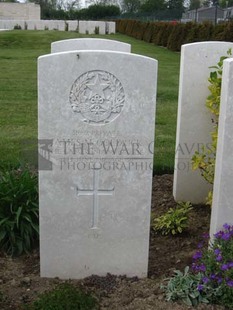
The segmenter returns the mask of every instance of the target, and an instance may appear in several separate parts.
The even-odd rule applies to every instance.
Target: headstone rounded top
[[[78,77],[74,82],[71,88],[70,95],[70,100],[71,106],[73,110],[82,121],[90,124],[97,125],[105,124],[110,122],[114,120],[121,112],[123,108],[125,100],[125,96],[123,87],[120,81],[114,75],[109,72],[101,70],[93,70],[85,73]]]

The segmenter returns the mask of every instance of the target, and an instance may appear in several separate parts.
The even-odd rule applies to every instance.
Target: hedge
[[[166,47],[171,50],[176,51],[180,51],[182,45],[188,43],[203,41],[228,41],[233,42],[233,22],[227,22],[215,26],[209,22],[205,22],[201,24],[190,22],[185,24],[177,22],[143,22],[135,20],[116,20],[116,28],[117,32],[131,36],[137,39],[143,40],[149,43],[153,43],[156,45]]]

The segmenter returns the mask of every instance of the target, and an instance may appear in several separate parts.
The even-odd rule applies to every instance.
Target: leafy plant
[[[4,250],[7,254],[14,255],[19,255],[24,252],[27,252],[31,250],[35,242],[37,242],[39,236],[38,197],[37,176],[26,169],[22,171],[19,169],[17,170],[6,171],[0,173],[0,248]]]
[[[69,283],[65,283],[60,285],[52,291],[44,293],[30,306],[26,307],[26,309],[31,310],[61,310],[65,309],[70,310],[90,310],[99,309],[97,301],[94,297],[79,290]]]
[[[14,27],[14,30],[21,30],[23,28],[18,24],[17,23]]]
[[[99,33],[99,28],[100,27],[96,26],[94,32],[97,36]]]
[[[152,227],[155,231],[159,231],[164,235],[166,235],[170,233],[173,235],[180,233],[182,233],[185,228],[187,228],[188,224],[188,214],[192,209],[190,202],[188,202],[184,203],[182,202],[177,204],[179,205],[174,209],[175,208],[170,208],[165,214],[157,218],[153,219],[152,226]]]
[[[204,293],[212,291],[211,300],[214,303],[219,303],[223,305],[232,309],[233,307],[233,239],[233,226],[226,224],[223,227],[223,229],[214,235],[214,239],[209,248],[201,248],[194,254],[192,268],[195,273],[203,272],[202,278],[199,285],[199,290]]]
[[[203,177],[208,183],[213,184],[214,182],[215,165],[217,144],[218,136],[218,122],[220,107],[221,87],[222,79],[223,61],[228,58],[232,53],[230,48],[227,52],[227,56],[222,56],[216,66],[210,67],[216,71],[211,72],[208,80],[210,84],[209,86],[210,94],[207,98],[206,102],[206,106],[211,113],[212,114],[213,130],[211,133],[211,144],[207,146],[203,146],[201,151],[196,151],[192,159],[192,164],[193,170],[199,169]],[[211,205],[212,203],[212,192],[209,192],[206,200],[206,204]]]
[[[0,290],[0,301],[1,303],[4,299],[4,296],[2,292]]]
[[[194,274],[189,271],[189,267],[187,266],[184,271],[185,272],[182,272],[178,270],[175,271],[175,275],[171,278],[170,278],[168,283],[166,286],[162,286],[163,289],[165,289],[166,296],[166,300],[169,301],[173,301],[180,300],[184,302],[186,304],[190,306],[196,306],[200,303],[209,303],[209,300],[203,296],[199,290],[198,291],[198,286],[202,278],[202,273]]]

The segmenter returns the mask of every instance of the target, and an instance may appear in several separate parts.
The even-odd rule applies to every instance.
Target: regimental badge
[[[123,108],[125,100],[125,96],[123,87],[120,81],[112,74],[108,72],[100,70],[96,70],[94,71],[90,71],[83,74],[76,79],[71,88],[69,99],[73,110],[79,116],[82,121],[92,124],[105,124],[110,122],[114,120],[121,112]]]

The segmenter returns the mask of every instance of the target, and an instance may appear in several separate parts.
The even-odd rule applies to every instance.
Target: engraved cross
[[[93,202],[92,221],[92,229],[97,229],[98,227],[99,213],[99,196],[113,196],[115,190],[114,187],[109,189],[99,189],[99,168],[94,168],[93,171],[93,185],[91,189],[82,189],[78,187],[77,188],[77,195],[80,196],[93,196]]]

